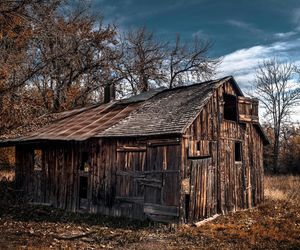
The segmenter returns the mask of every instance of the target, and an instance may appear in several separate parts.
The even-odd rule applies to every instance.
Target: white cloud
[[[296,65],[300,65],[300,59],[299,61],[300,53],[300,39],[296,39],[292,41],[286,41],[278,42],[267,45],[263,45],[255,46],[238,50],[224,56],[218,72],[218,77],[223,77],[227,75],[232,75],[236,79],[242,90],[247,92],[253,85],[255,78],[255,72],[257,68],[258,63],[265,59],[269,58],[276,57],[280,60],[286,60],[294,62]],[[294,110],[295,112],[292,116],[293,121],[300,121],[300,106]]]
[[[135,14],[139,17],[145,17],[157,15],[161,14],[178,9],[183,8],[187,8],[187,7],[207,1],[208,0],[188,0],[190,1],[182,0],[176,0],[178,1],[173,1],[172,4],[168,4],[164,5],[159,8],[152,8],[151,6],[142,10]],[[148,2],[151,3],[151,1]]]
[[[300,57],[300,52],[296,52],[300,50],[300,38],[292,41],[286,41],[278,42],[267,45],[260,45],[242,49],[233,52],[224,56],[218,72],[219,76],[229,75],[233,75],[240,83],[243,88],[248,88],[254,80],[256,67],[257,67],[258,63],[267,58],[277,57],[280,60],[284,60],[295,61],[293,58],[298,55]]]
[[[276,33],[275,32],[274,37],[277,38],[283,39],[282,38],[286,39],[291,37],[292,36],[296,35],[298,33],[295,31],[288,31],[290,32],[285,32],[281,33],[280,31],[280,33]]]
[[[209,37],[203,30],[199,30],[195,32],[192,34],[193,39],[194,38],[207,39]]]
[[[299,24],[300,20],[300,8],[296,8],[296,10],[295,8],[292,14],[292,21],[297,24]]]
[[[296,26],[295,31],[298,31],[299,33],[300,29],[300,8],[296,8],[296,10],[295,8],[291,14],[291,22],[295,24]]]
[[[258,34],[262,34],[265,32],[262,29],[256,28],[253,24],[238,20],[231,19],[226,21],[229,25],[242,29],[246,30],[252,33]]]

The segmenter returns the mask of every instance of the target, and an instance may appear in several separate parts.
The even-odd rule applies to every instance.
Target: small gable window
[[[42,169],[42,150],[38,149],[35,149],[33,153],[34,153],[34,171],[41,171]]]
[[[227,120],[233,121],[237,121],[237,101],[236,96],[228,94],[224,94],[223,96],[224,104],[224,119]]]
[[[235,154],[234,158],[235,156],[235,161],[238,162],[242,161],[242,143],[237,141],[235,143],[235,149],[234,154]]]

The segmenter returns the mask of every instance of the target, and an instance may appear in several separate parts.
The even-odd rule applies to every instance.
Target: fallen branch
[[[50,203],[46,203],[32,202],[28,202],[29,205],[36,206],[41,206],[50,207],[53,205]]]
[[[213,220],[220,216],[221,215],[217,214],[211,217],[198,222],[195,222],[193,225],[197,227],[204,225],[204,224]]]
[[[53,234],[54,238],[61,240],[72,240],[84,237],[89,236],[97,232],[93,231],[92,231],[90,232],[80,234],[72,235],[64,235],[62,236],[58,235],[54,235]]]

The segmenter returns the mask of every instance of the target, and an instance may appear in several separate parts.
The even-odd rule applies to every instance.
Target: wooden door
[[[173,220],[179,216],[179,211],[178,207],[179,203],[179,180],[180,158],[180,146],[177,140],[172,142],[168,141],[164,142],[150,143],[147,149],[147,163],[145,171],[144,186],[145,190],[144,201],[144,212],[151,220],[168,221]]]
[[[119,146],[117,150],[117,159],[116,188],[116,200],[122,201],[129,204],[134,203],[142,204],[144,200],[144,187],[142,181],[144,177],[144,173],[146,153],[146,146]]]
[[[217,181],[217,177],[215,169],[213,166],[211,157],[207,158],[191,160],[190,190],[189,211],[188,217],[190,221],[197,221],[212,216],[216,212],[217,200],[217,192],[215,182]]]

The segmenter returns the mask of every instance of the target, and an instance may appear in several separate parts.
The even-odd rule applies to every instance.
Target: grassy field
[[[102,249],[212,249],[300,249],[300,177],[287,176],[265,177],[265,203],[254,209],[234,213],[220,216],[216,219],[199,227],[188,226],[154,225],[139,222],[92,215],[83,215],[66,213],[56,209],[26,206],[10,203],[0,202],[0,249]]]

